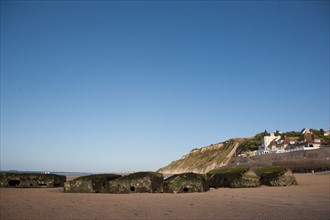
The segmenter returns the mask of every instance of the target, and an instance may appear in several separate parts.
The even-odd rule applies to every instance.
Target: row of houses
[[[310,130],[306,128],[302,130],[300,137],[293,137],[281,136],[279,132],[273,133],[268,133],[266,130],[260,146],[258,146],[258,150],[253,152],[254,155],[259,155],[273,153],[282,153],[294,151],[305,150],[311,150],[320,148],[325,142],[323,139],[313,134]]]

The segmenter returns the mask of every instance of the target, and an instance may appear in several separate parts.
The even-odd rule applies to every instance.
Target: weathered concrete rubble
[[[151,172],[139,172],[124,176],[114,180],[108,181],[107,190],[108,193],[158,193],[163,192],[163,176],[161,173]]]
[[[207,173],[207,177],[210,187],[218,188],[222,187],[239,188],[252,187],[256,187],[260,185],[259,177],[251,170],[250,171],[248,167],[236,167],[232,168],[221,168],[213,170]]]
[[[257,175],[261,178],[260,179],[261,184],[269,186],[285,186],[296,185],[298,184],[295,178],[290,170],[284,167],[267,167],[263,168],[260,168],[256,170]]]
[[[230,187],[234,188],[245,187],[256,187],[261,184],[269,186],[283,186],[296,185],[297,181],[290,170],[284,167],[267,167],[256,169],[255,172],[248,167],[240,166],[242,167],[229,167],[216,169],[207,173],[207,175],[192,173],[184,173],[174,175],[164,180],[163,174],[155,172],[140,172],[131,174],[126,176],[122,176],[114,174],[101,174],[79,177],[71,181],[67,181],[65,176],[53,174],[29,173],[0,173],[0,187],[13,187],[22,188],[45,187],[64,187],[64,192],[73,193],[163,193],[175,193],[204,192],[209,190],[209,187],[219,188],[220,187]]]
[[[0,187],[7,187],[26,188],[30,188],[49,187],[63,187],[66,180],[66,176],[59,175],[53,174],[31,173],[10,173],[4,172],[6,173],[0,173]]]
[[[204,192],[209,190],[209,185],[206,180],[204,176],[204,175],[193,173],[185,173],[181,174],[176,174],[168,178],[164,181],[164,193],[185,193],[200,192]]]
[[[70,181],[65,182],[64,185],[64,192],[73,193],[104,193],[109,191],[107,185],[108,187],[108,181],[110,181],[121,177],[121,175],[111,174],[96,174],[94,175],[84,176],[76,178]]]

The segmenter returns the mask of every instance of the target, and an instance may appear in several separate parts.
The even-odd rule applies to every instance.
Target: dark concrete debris
[[[185,173],[181,174],[177,174],[170,177],[165,180],[164,181],[164,192],[167,193],[185,193],[200,192],[204,192],[209,190],[209,185],[206,180],[204,176],[204,175],[193,173]]]
[[[96,174],[94,175],[84,176],[76,178],[70,181],[64,183],[64,192],[77,193],[104,193],[108,191],[108,181],[110,181],[121,177],[121,175],[113,174]]]
[[[222,168],[214,170],[211,171],[207,173],[207,177],[210,187],[217,188],[223,187],[238,188],[255,187],[260,186],[260,183],[259,178],[251,169],[250,171],[248,167],[237,167],[233,168]]]
[[[124,193],[158,193],[163,192],[163,176],[161,173],[151,172],[138,172],[136,173],[130,174],[126,176],[123,176],[119,178],[114,180],[108,181],[107,189],[106,193],[119,193],[117,194]]]
[[[260,180],[261,184],[269,186],[285,186],[296,185],[298,184],[294,176],[293,175],[291,170],[284,167],[264,167],[266,168],[261,168],[256,170],[256,172],[260,178]]]
[[[59,175],[55,174],[30,173],[11,173],[3,172],[5,173],[0,173],[0,187],[26,188],[52,187],[63,187],[66,180],[66,176]]]
[[[223,187],[241,188],[242,187],[256,187],[261,184],[271,186],[283,186],[296,185],[297,181],[290,170],[284,167],[265,167],[254,170],[244,167],[229,167],[216,169],[209,172],[205,175],[193,173],[185,173],[173,175],[164,180],[163,174],[155,172],[138,172],[123,176],[115,174],[98,174],[79,177],[67,182],[65,176],[53,174],[31,173],[0,173],[0,187],[27,188],[52,187],[64,187],[64,192],[69,193],[117,193],[115,194],[127,193],[182,193],[203,192],[208,191],[210,187],[218,188]]]

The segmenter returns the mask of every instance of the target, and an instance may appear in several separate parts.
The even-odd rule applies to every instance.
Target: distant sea
[[[90,175],[94,173],[82,172],[64,172],[54,171],[56,172],[48,171],[31,171],[15,170],[1,170],[0,172],[5,173],[32,173],[49,174],[55,174],[67,176],[79,176]]]
[[[83,176],[95,174],[99,174],[98,173],[86,172],[73,172],[55,171],[30,171],[12,170],[0,170],[1,173],[32,173],[49,174],[54,174],[66,176]],[[112,172],[115,174],[126,175],[130,173],[131,172],[124,172],[120,173],[116,172]]]

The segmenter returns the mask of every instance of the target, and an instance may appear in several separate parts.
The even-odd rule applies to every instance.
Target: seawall
[[[323,148],[312,150],[296,151],[284,153],[274,154],[269,154],[253,156],[245,157],[233,157],[227,166],[245,165],[251,167],[274,166],[285,166],[289,168],[294,172],[309,172],[316,171],[314,172],[330,170],[330,147],[323,147]]]

